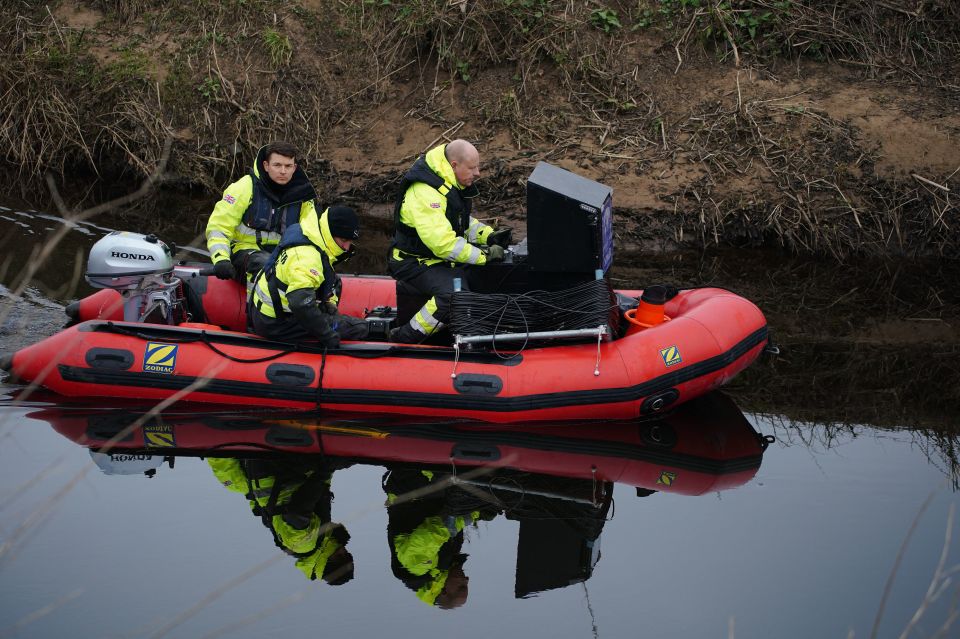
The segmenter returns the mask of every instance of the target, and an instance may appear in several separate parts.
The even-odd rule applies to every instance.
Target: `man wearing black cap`
[[[339,314],[337,277],[332,266],[353,254],[353,243],[359,236],[359,220],[353,209],[345,206],[332,206],[319,215],[313,209],[297,224],[291,226],[285,231],[279,244],[254,282],[249,307],[253,330],[258,335],[286,342],[318,342],[329,349],[338,347],[341,339],[366,339],[369,331],[365,320]]]

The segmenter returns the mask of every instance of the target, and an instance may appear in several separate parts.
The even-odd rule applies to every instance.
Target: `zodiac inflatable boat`
[[[751,479],[760,467],[763,453],[772,438],[759,434],[731,399],[717,391],[687,403],[666,415],[639,422],[564,422],[560,424],[498,425],[415,417],[325,412],[243,412],[218,410],[213,406],[188,412],[175,408],[156,414],[134,410],[54,405],[38,407],[26,416],[47,422],[59,433],[84,447],[116,456],[161,458],[190,457],[337,458],[384,465],[398,463],[434,469],[506,468],[552,476],[623,484],[652,491],[697,495],[739,486]],[[26,401],[33,403],[38,399],[35,394]]]
[[[754,303],[730,292],[713,288],[682,290],[662,304],[663,322],[649,327],[627,312],[628,330],[624,333],[605,325],[589,330],[530,333],[522,343],[506,343],[494,335],[493,348],[484,348],[484,338],[454,336],[453,346],[391,344],[387,342],[344,342],[340,348],[328,350],[271,341],[245,333],[244,289],[238,284],[205,277],[199,267],[173,266],[171,249],[155,237],[115,232],[92,247],[86,280],[104,289],[70,309],[79,322],[40,342],[0,358],[0,364],[17,379],[71,398],[118,398],[198,402],[296,409],[321,409],[478,419],[493,422],[635,418],[704,394],[726,383],[758,357],[768,343],[767,321]],[[377,321],[377,310],[397,307],[396,282],[381,276],[344,276],[341,312]],[[636,305],[644,291],[618,291]],[[203,311],[186,312],[191,297]]]

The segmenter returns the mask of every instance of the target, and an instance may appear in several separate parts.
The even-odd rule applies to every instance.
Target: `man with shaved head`
[[[474,182],[480,175],[480,159],[478,150],[467,140],[457,139],[436,147],[419,157],[403,177],[400,194],[394,209],[395,233],[388,260],[388,268],[394,278],[408,284],[430,299],[408,322],[392,330],[390,336],[392,342],[419,343],[442,327],[447,320],[455,279],[460,279],[462,290],[469,290],[465,268],[502,260],[511,239],[509,228],[498,230],[471,217],[472,200],[478,192]]]

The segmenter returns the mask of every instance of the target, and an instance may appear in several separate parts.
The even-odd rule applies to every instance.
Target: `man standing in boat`
[[[341,339],[366,339],[370,330],[365,320],[338,314],[339,297],[336,274],[333,265],[353,254],[353,243],[359,236],[359,220],[354,210],[345,206],[332,206],[319,215],[312,206],[300,223],[291,225],[285,232],[279,244],[254,282],[248,307],[254,333],[269,338],[293,343],[316,342],[327,348],[338,348]]]
[[[403,177],[400,194],[394,208],[395,234],[388,259],[388,270],[393,277],[408,284],[430,298],[409,322],[390,331],[390,340],[405,343],[418,343],[441,328],[448,318],[455,278],[460,280],[462,290],[469,290],[465,268],[502,260],[511,239],[510,228],[497,230],[472,218],[472,199],[479,193],[474,183],[480,176],[480,158],[477,149],[466,140],[457,139],[436,147],[419,157]]]
[[[250,173],[227,187],[209,219],[205,233],[216,276],[220,279],[252,279],[264,264],[286,228],[296,223],[314,209],[315,190],[297,161],[299,153],[295,146],[286,142],[275,142],[260,148]]]

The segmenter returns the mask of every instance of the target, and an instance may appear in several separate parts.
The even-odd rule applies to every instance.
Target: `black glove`
[[[236,279],[236,270],[230,259],[225,259],[214,263],[214,269],[215,275],[218,279],[227,280]]]
[[[490,246],[496,245],[501,247],[506,248],[512,243],[512,230],[508,227],[503,227],[490,234],[487,239],[487,245]]]
[[[493,245],[488,247],[487,252],[487,263],[494,262],[502,261],[504,258],[505,252],[504,248],[498,245]]]
[[[331,315],[336,315],[338,312],[338,307],[337,303],[331,300],[328,300],[321,305],[321,310],[325,313]]]
[[[326,314],[320,311],[316,304],[315,292],[310,289],[298,289],[286,295],[291,312],[304,329],[314,336],[321,345],[328,348],[337,348],[340,344],[340,337],[331,327]]]
[[[340,336],[334,331],[330,329],[330,333],[326,333],[319,340],[320,345],[326,348],[333,349],[339,348],[340,344]]]

